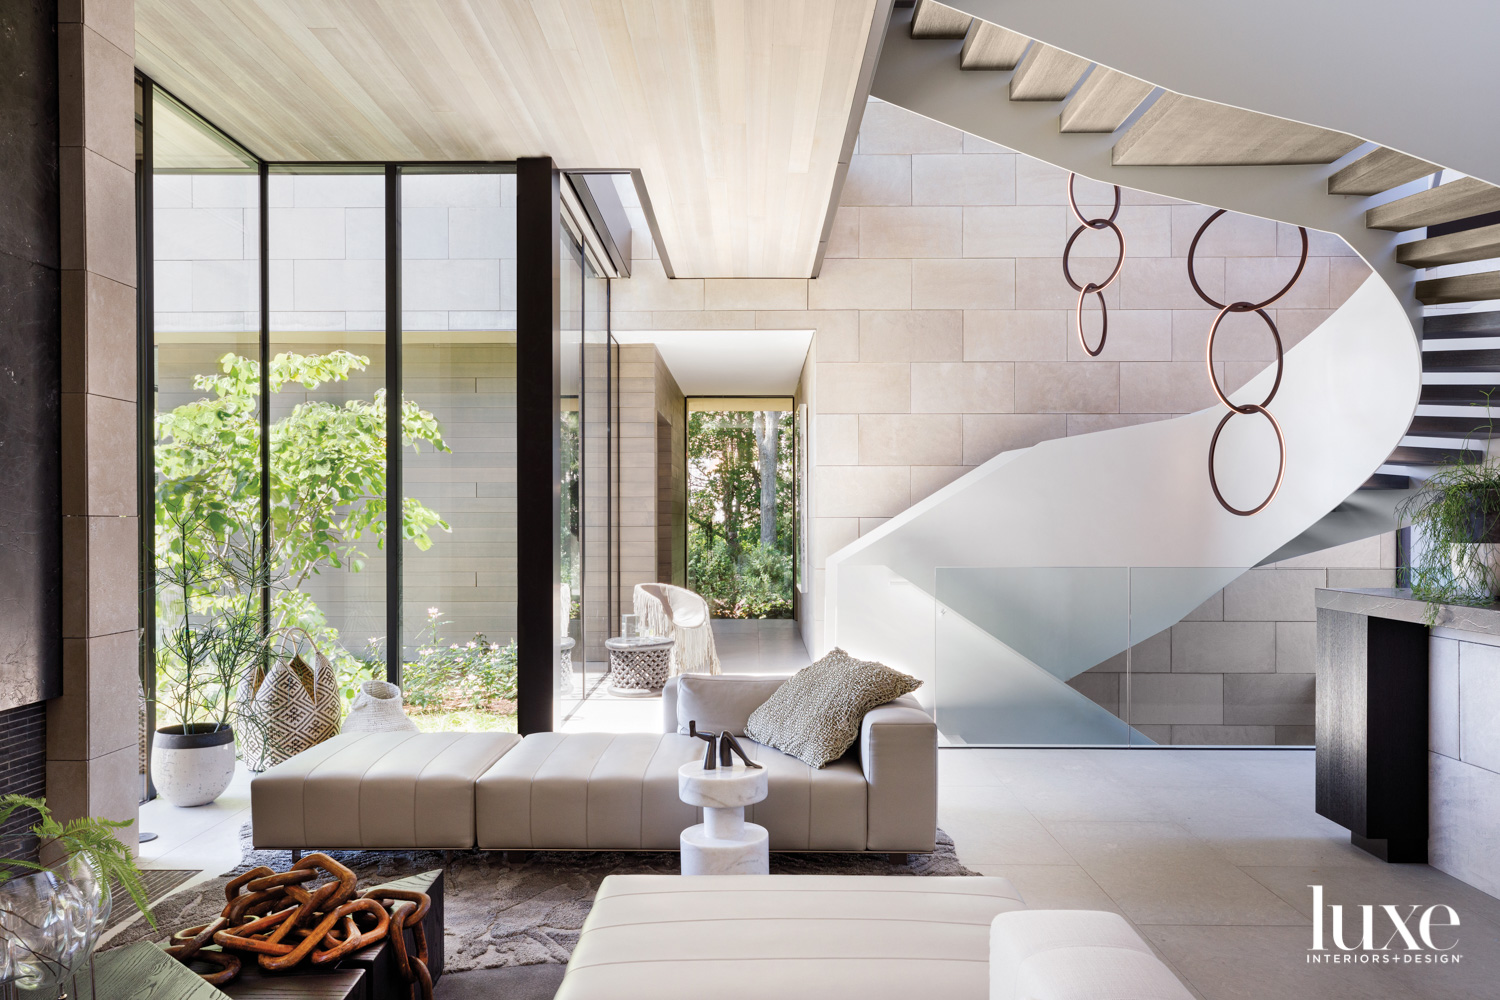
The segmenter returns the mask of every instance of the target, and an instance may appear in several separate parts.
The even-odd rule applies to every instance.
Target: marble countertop
[[[1320,589],[1315,592],[1317,608],[1355,613],[1428,625],[1428,602],[1413,597],[1410,590],[1386,588],[1362,589]],[[1432,626],[1500,636],[1500,603],[1480,606],[1440,604]]]

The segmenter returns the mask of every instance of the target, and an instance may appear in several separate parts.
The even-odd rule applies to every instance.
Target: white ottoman
[[[514,733],[343,733],[296,755],[254,778],[251,785],[253,842],[258,849],[401,849],[405,848],[464,849],[475,847],[475,780],[521,741]]]
[[[910,1000],[930,997],[945,1000],[983,1000],[988,994],[989,927],[996,914],[1024,906],[1016,890],[1003,878],[967,877],[747,875],[736,877],[653,875],[611,875],[604,880],[583,927],[556,1000],[702,1000],[709,997],[750,997],[780,1000]]]
[[[991,927],[989,1000],[1193,1000],[1192,995],[1121,916],[1113,912],[1078,910],[1019,910],[998,914]]]

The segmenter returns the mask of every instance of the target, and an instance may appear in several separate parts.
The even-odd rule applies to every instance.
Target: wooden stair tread
[[[1423,321],[1423,339],[1446,339],[1491,336],[1500,336],[1500,311],[1483,311],[1464,313],[1451,313],[1426,316]]]
[[[1334,173],[1328,180],[1328,193],[1332,195],[1374,195],[1436,172],[1442,168],[1426,161],[1380,146]]]
[[[1474,178],[1466,177],[1392,201],[1366,211],[1367,228],[1395,231],[1407,230],[1466,218],[1500,210],[1500,188]]]
[[[976,18],[965,38],[960,57],[960,67],[964,70],[1014,70],[1021,60],[1031,39],[1026,36],[983,20]]]
[[[1420,404],[1435,405],[1471,405],[1486,407],[1493,403],[1500,407],[1500,382],[1460,383],[1423,384],[1419,398]]]
[[[1330,163],[1361,144],[1355,136],[1169,92],[1163,94],[1114,145],[1112,163],[1119,165],[1260,165]]]
[[[1061,115],[1061,131],[1065,133],[1108,133],[1116,130],[1155,88],[1152,84],[1097,64],[1073,97],[1064,108]]]
[[[1418,281],[1415,287],[1415,297],[1425,305],[1432,305],[1500,299],[1500,270],[1463,275],[1459,275]]]
[[[930,0],[916,0],[911,25],[911,37],[917,39],[963,39],[968,31],[972,15]]]
[[[1009,98],[1014,101],[1059,101],[1065,98],[1089,66],[1089,61],[1056,48],[1038,42],[1030,46],[1010,82]]]
[[[1411,488],[1411,482],[1410,477],[1402,475],[1378,473],[1371,475],[1357,490],[1406,490]]]
[[[1448,448],[1436,448],[1402,445],[1393,450],[1385,464],[1421,466],[1438,466],[1455,464],[1461,455],[1466,462],[1476,463],[1484,459],[1484,450],[1454,447]]]
[[[1489,349],[1475,349],[1422,351],[1422,371],[1427,372],[1481,372],[1500,371],[1500,349]]]
[[[1485,259],[1500,256],[1500,224],[1482,227],[1414,241],[1397,246],[1397,261],[1413,267],[1427,267]]]
[[[1433,416],[1416,415],[1407,431],[1407,435],[1426,437],[1447,437],[1477,441],[1487,440],[1493,433],[1500,430],[1500,421],[1493,420],[1480,409],[1473,416],[1463,417]]]

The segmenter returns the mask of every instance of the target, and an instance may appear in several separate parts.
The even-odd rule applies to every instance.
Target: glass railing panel
[[[1126,682],[1123,652],[1130,644],[1129,571],[1121,567],[1041,568],[938,568],[935,580],[935,703],[938,728],[950,742],[971,744],[1082,745],[1128,745],[1132,739],[1124,714]]]
[[[943,736],[957,743],[1004,745],[1233,746],[1306,745],[1312,741],[1313,683],[1310,656],[1301,647],[1313,641],[1312,594],[1289,593],[1287,576],[1258,578],[1242,567],[1050,567],[994,568],[938,568],[933,583],[933,649],[929,695]],[[862,625],[855,633],[881,636],[880,646],[891,642],[889,621],[900,612],[891,600],[889,580],[880,588],[864,587],[858,595]],[[862,570],[870,579],[895,573],[883,567]],[[927,590],[903,580],[915,593]]]
[[[1296,704],[1279,708],[1264,703],[1298,687],[1291,675],[1278,679],[1277,632],[1288,632],[1277,621],[1251,619],[1283,613],[1231,598],[1226,605],[1226,589],[1247,572],[1244,568],[1206,567],[1137,567],[1130,569],[1131,648],[1126,697],[1126,717],[1132,725],[1132,743],[1152,745],[1270,745],[1277,741],[1273,718],[1293,718],[1300,709]],[[1305,712],[1312,714],[1310,697]]]

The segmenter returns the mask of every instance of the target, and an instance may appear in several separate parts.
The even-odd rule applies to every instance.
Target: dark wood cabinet
[[[1319,607],[1317,626],[1316,762],[1316,811],[1350,830],[1353,843],[1388,862],[1427,862],[1428,807],[1428,628],[1423,624]]]

